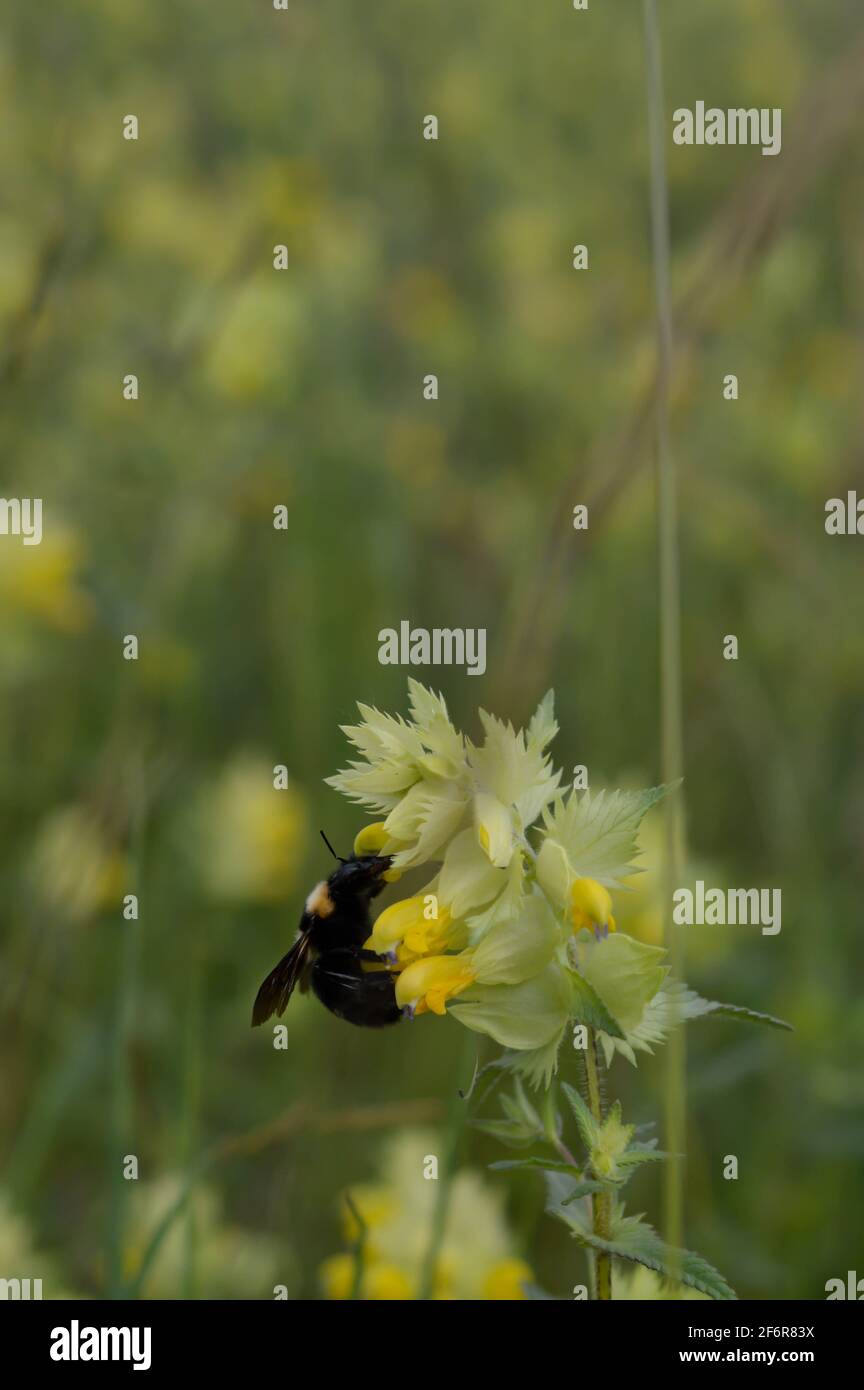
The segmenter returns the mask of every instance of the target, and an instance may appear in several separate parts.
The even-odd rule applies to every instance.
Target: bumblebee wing
[[[296,942],[261,984],[253,1008],[252,1027],[262,1024],[274,1014],[281,1017],[307,962],[310,946],[310,937],[308,933],[302,933]]]

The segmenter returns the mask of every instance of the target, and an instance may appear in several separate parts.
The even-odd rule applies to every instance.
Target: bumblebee
[[[336,855],[322,831],[322,837],[340,865],[327,879],[317,884],[307,898],[294,945],[262,983],[253,1006],[252,1026],[258,1026],[275,1014],[281,1017],[298,982],[302,993],[310,988],[323,1005],[339,1018],[361,1027],[381,1027],[399,1022],[403,1014],[395,1000],[394,975],[377,954],[363,947],[371,932],[370,903],[387,886],[383,876],[392,864],[391,856],[353,855],[345,860]]]

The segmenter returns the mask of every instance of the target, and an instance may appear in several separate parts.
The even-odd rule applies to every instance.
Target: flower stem
[[[643,0],[650,146],[651,221],[658,350],[656,413],[658,540],[660,571],[661,776],[666,783],[677,782],[684,774],[680,626],[680,589],[676,476],[670,441],[669,401],[674,349],[670,263],[669,202],[665,155],[665,120],[661,34],[656,0]],[[671,1246],[679,1247],[683,1238],[684,1204],[682,1159],[686,1130],[686,1059],[684,1029],[673,1026],[666,1055],[665,1092],[665,1122],[667,1146],[674,1156],[666,1165],[665,1208],[665,1235]],[[681,792],[667,799],[665,815],[664,898],[669,913],[684,859],[685,825],[683,796]],[[673,977],[684,978],[684,929],[667,923],[665,935]]]
[[[596,1040],[593,1031],[589,1030],[588,1045],[585,1054],[586,1078],[589,1108],[596,1123],[601,1125],[603,1118],[600,1085],[600,1074]],[[611,1200],[609,1192],[593,1193],[592,1202],[593,1230],[596,1237],[609,1241],[611,1230]],[[612,1300],[611,1280],[611,1256],[607,1253],[597,1252],[596,1263],[596,1299],[601,1300]]]
[[[350,1194],[346,1193],[345,1198],[346,1204],[356,1225],[358,1234],[354,1247],[354,1269],[349,1299],[358,1300],[361,1295],[365,1268],[366,1248],[368,1233],[368,1226]]]

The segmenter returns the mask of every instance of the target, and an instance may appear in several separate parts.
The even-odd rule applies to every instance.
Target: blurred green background
[[[0,1276],[45,1275],[45,1293],[128,1293],[155,1225],[191,1177],[194,1197],[139,1288],[150,1296],[320,1297],[323,1260],[346,1248],[340,1208],[346,1187],[379,1181],[385,1145],[417,1125],[436,1131],[471,1072],[476,1041],[453,1022],[424,1018],[392,1035],[354,1032],[307,997],[291,1002],[287,1052],[248,1025],[257,984],[290,943],[306,890],[330,869],[319,826],[345,854],[363,817],[322,783],[346,758],[340,730],[360,700],[404,710],[406,672],[377,664],[378,628],[398,625],[487,627],[490,668],[478,680],[452,668],[425,672],[470,734],[479,704],[520,722],[552,684],[563,729],[553,750],[564,769],[587,763],[593,787],[658,778],[657,575],[651,403],[655,370],[642,8],[633,0],[573,11],[567,0],[395,0],[228,4],[202,0],[63,0],[7,13],[0,38],[0,381],[4,495],[44,498],[42,546],[0,537],[0,870],[3,892],[0,998]],[[708,1022],[690,1027],[687,1235],[745,1297],[822,1298],[826,1280],[860,1267],[864,1178],[862,910],[864,593],[860,539],[825,536],[824,502],[862,484],[864,15],[857,0],[668,0],[662,5],[667,114],[680,105],[783,107],[783,151],[668,147],[677,343],[671,420],[680,487],[687,816],[691,849],[712,883],[783,887],[783,933],[694,927],[689,939],[688,981],[704,994],[776,1012],[795,1023],[794,1036]],[[543,1217],[540,1181],[485,1175],[511,1247],[550,1292],[566,1297],[585,1269],[565,1231]],[[612,1073],[630,1120],[662,1113],[662,1055]],[[504,1154],[469,1127],[458,1157],[475,1170]],[[659,1219],[661,1176],[638,1176],[635,1208]],[[574,503],[590,504],[589,531],[571,529]],[[658,914],[647,909],[633,928],[656,940]],[[571,269],[573,244],[589,245],[590,270]],[[139,894],[139,922],[123,921],[120,900]],[[724,634],[739,636],[738,663],[721,659]],[[740,400],[721,397],[727,372],[740,375]],[[127,633],[140,638],[138,664],[121,658]],[[427,113],[441,121],[437,144],[420,136]],[[288,766],[290,791],[272,790],[274,765]],[[125,1154],[138,1155],[139,1183],[123,1181]],[[422,377],[435,372],[441,399],[423,400]],[[125,374],[139,375],[140,400],[123,400]],[[138,142],[121,139],[127,113],[140,118]],[[272,269],[274,244],[288,245],[289,270]],[[739,1181],[721,1178],[728,1153],[739,1156]],[[288,506],[288,531],[272,528],[276,505]]]

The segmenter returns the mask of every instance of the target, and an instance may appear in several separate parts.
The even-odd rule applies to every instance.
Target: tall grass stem
[[[658,365],[656,407],[656,485],[659,567],[661,768],[663,782],[678,782],[684,771],[680,622],[680,576],[678,530],[677,480],[671,446],[669,401],[674,349],[674,332],[672,311],[669,201],[665,149],[665,110],[661,36],[657,0],[643,0],[650,158],[651,239],[656,311]],[[665,1057],[664,1104],[667,1149],[676,1156],[667,1161],[664,1200],[665,1235],[674,1248],[682,1243],[684,1222],[683,1158],[686,1130],[686,1053],[683,1027],[673,1027]],[[684,859],[685,824],[683,791],[679,790],[665,801],[664,930],[674,977],[684,979],[684,931],[672,922],[671,907]]]

